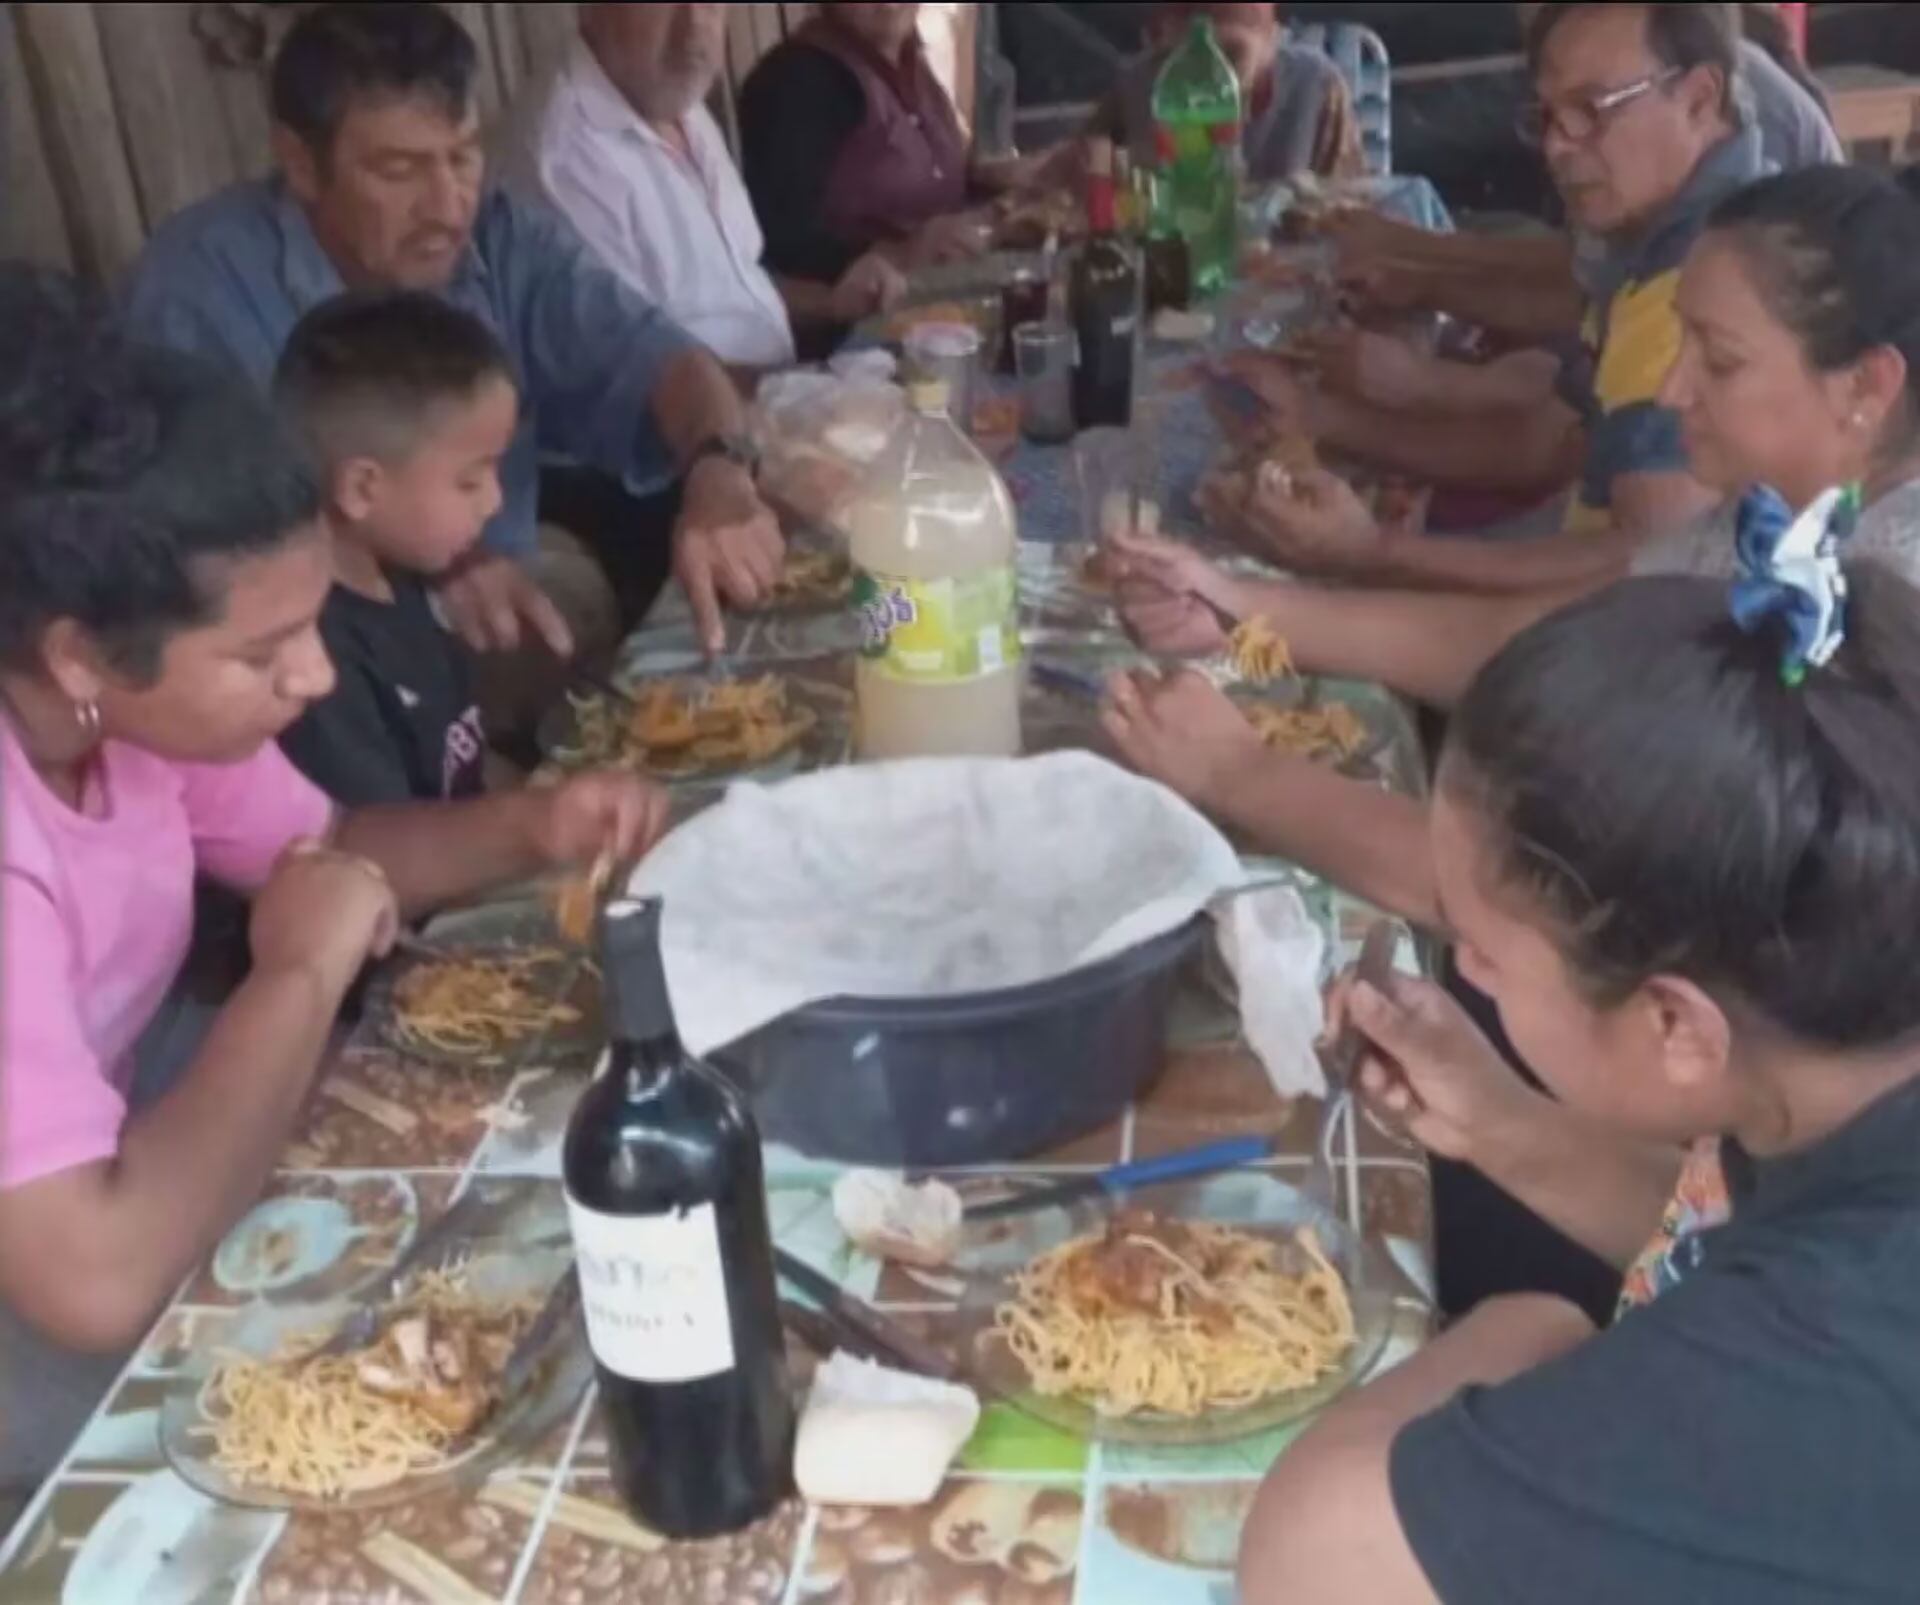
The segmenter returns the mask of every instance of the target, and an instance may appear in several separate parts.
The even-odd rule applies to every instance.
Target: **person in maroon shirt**
[[[832,284],[859,256],[876,247],[908,267],[978,255],[987,248],[992,230],[975,203],[1010,186],[1021,171],[1016,164],[975,162],[953,101],[934,73],[918,38],[918,4],[838,2],[822,4],[817,15],[759,63],[743,85],[739,107],[744,178],[766,237],[765,263],[776,276]]]

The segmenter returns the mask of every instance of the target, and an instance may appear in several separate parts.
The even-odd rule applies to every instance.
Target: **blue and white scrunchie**
[[[1780,675],[1787,686],[1800,686],[1809,671],[1829,664],[1845,639],[1847,585],[1839,557],[1840,545],[1852,534],[1861,507],[1858,487],[1834,488],[1818,498],[1796,517],[1778,492],[1760,486],[1743,498],[1738,514],[1736,548],[1740,574],[1731,592],[1731,612],[1738,625],[1749,634],[1778,619],[1787,637]]]

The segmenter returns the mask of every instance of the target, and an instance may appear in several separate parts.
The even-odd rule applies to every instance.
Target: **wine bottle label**
[[[639,1382],[678,1383],[698,1380],[732,1370],[735,1361],[726,1281],[715,1210],[710,1203],[678,1215],[618,1216],[590,1210],[569,1196],[567,1204],[576,1251],[589,1344],[598,1362],[616,1374]]]
[[[960,578],[925,580],[858,571],[852,599],[862,627],[862,655],[868,663],[892,680],[915,684],[952,684],[980,679],[1008,668],[1020,657],[1016,577],[1013,567],[990,568]]]

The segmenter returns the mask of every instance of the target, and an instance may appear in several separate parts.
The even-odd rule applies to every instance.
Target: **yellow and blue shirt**
[[[1576,251],[1576,276],[1590,300],[1578,348],[1565,354],[1559,393],[1581,416],[1589,432],[1584,472],[1566,519],[1568,531],[1591,531],[1608,527],[1614,482],[1624,475],[1686,471],[1687,460],[1677,415],[1659,403],[1659,393],[1679,353],[1681,331],[1675,301],[1681,265],[1718,203],[1763,175],[1766,169],[1758,131],[1749,127],[1729,137],[1707,154],[1669,208],[1652,226],[1629,239],[1582,239]]]

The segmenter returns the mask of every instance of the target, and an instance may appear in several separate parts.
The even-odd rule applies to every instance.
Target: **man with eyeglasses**
[[[1588,309],[1580,336],[1557,349],[1520,351],[1483,367],[1411,357],[1386,372],[1380,359],[1391,343],[1364,338],[1317,390],[1301,386],[1267,360],[1242,364],[1242,371],[1278,411],[1292,413],[1327,449],[1435,484],[1546,496],[1571,489],[1561,534],[1528,541],[1434,538],[1365,526],[1310,499],[1261,503],[1252,529],[1289,565],[1400,586],[1522,592],[1580,586],[1619,571],[1644,536],[1687,524],[1718,499],[1689,475],[1676,418],[1655,399],[1680,343],[1672,301],[1678,266],[1714,204],[1764,171],[1758,131],[1743,123],[1733,95],[1738,29],[1733,7],[1720,5],[1563,4],[1542,6],[1529,40],[1537,99],[1528,116],[1576,234],[1596,243],[1578,264]]]
[[[1585,307],[1573,272],[1576,241],[1563,232],[1526,236],[1471,233],[1435,234],[1373,214],[1361,213],[1340,220],[1342,267],[1356,293],[1389,309],[1439,311],[1518,340],[1548,339],[1577,329]],[[1744,36],[1739,40],[1736,97],[1743,118],[1759,129],[1763,158],[1770,170],[1789,171],[1845,162],[1846,156],[1816,82],[1795,56],[1774,7],[1750,4],[1724,8],[1739,11]],[[1516,5],[1524,36],[1544,7],[1538,4]],[[1537,131],[1537,118],[1530,107],[1523,115],[1524,133]]]

